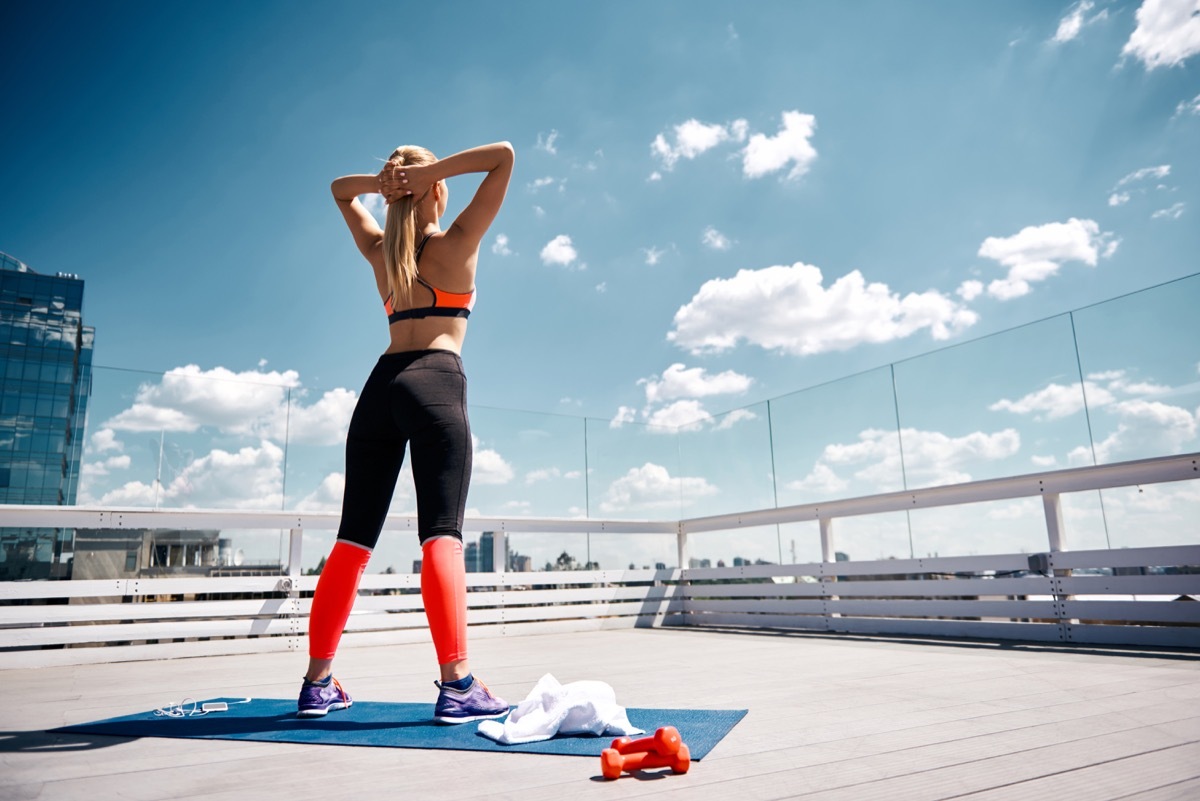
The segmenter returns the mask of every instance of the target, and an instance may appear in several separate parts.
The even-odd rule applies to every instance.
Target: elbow
[[[504,163],[511,165],[515,160],[515,151],[512,145],[509,141],[502,141],[497,144],[501,151]]]

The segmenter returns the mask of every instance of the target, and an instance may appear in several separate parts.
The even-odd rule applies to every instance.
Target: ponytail
[[[419,199],[410,195],[402,198],[388,206],[383,239],[383,254],[393,309],[407,308],[411,303],[412,286],[417,272],[415,253],[416,228],[415,207]],[[388,161],[399,166],[428,164],[437,160],[428,149],[415,146],[404,146],[396,149]]]

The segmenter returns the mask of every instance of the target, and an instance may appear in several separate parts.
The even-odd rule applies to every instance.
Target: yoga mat
[[[247,703],[234,703],[243,699],[213,698],[196,704],[220,701],[229,703],[228,711],[196,716],[174,717],[158,716],[152,711],[59,728],[51,731],[133,737],[163,737],[221,739],[337,745],[509,752],[598,757],[614,737],[582,735],[558,736],[546,741],[517,745],[502,745],[477,733],[478,722],[453,725],[433,723],[433,704],[355,701],[349,709],[335,711],[322,718],[296,718],[296,700],[253,699]],[[626,708],[630,723],[651,733],[661,726],[674,726],[689,749],[692,760],[701,760],[746,714],[748,710],[651,709]]]

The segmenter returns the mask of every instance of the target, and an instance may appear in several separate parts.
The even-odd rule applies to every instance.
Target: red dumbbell
[[[623,754],[614,748],[604,749],[601,755],[602,775],[607,779],[617,779],[624,772],[653,768],[669,767],[673,773],[680,774],[687,773],[690,766],[690,753],[686,745],[680,744],[676,753],[664,755],[651,751]]]
[[[682,743],[680,736],[675,727],[668,726],[657,729],[653,736],[632,740],[627,737],[621,737],[613,740],[610,747],[622,754],[628,754],[646,752],[653,752],[664,756],[677,753]]]

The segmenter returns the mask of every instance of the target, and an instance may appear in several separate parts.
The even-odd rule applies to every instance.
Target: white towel
[[[561,684],[550,674],[546,674],[537,683],[526,699],[513,710],[503,722],[495,719],[482,721],[478,727],[479,733],[502,744],[518,744],[547,740],[559,733],[621,736],[645,733],[630,724],[625,708],[617,704],[613,688],[605,682],[587,680]]]

